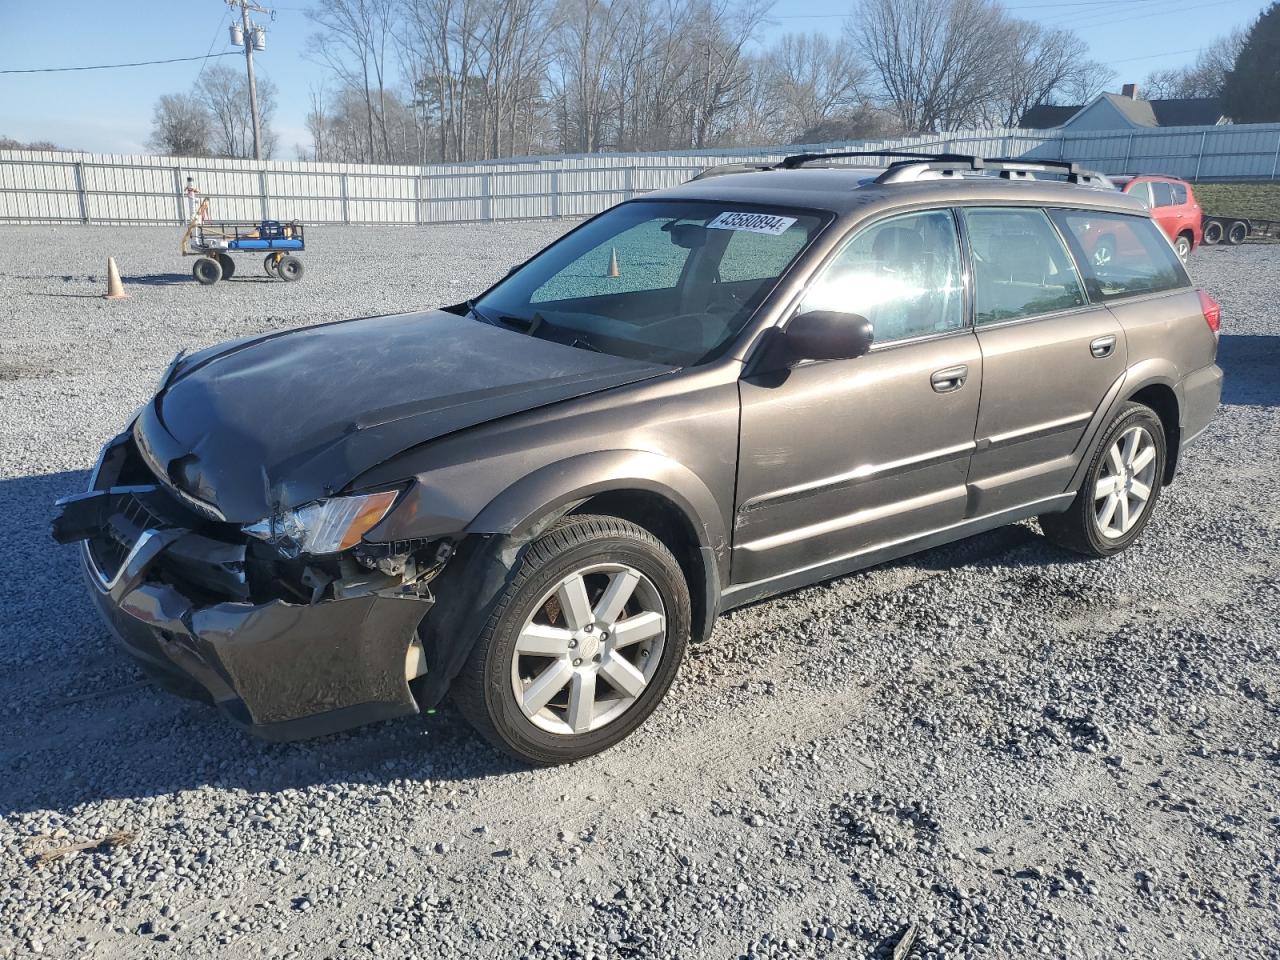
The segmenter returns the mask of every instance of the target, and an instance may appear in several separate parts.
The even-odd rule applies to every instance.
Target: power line
[[[218,38],[223,28],[223,22],[226,20],[229,10],[223,10],[220,16],[208,51],[206,55],[202,60],[200,68],[197,73],[195,83],[199,83],[207,66],[208,61],[213,55],[213,51],[217,43]]]
[[[237,55],[237,51],[228,51],[220,53],[198,56],[114,64],[45,68],[8,69],[0,70],[0,74],[27,74],[112,69],[196,61],[222,56]]]

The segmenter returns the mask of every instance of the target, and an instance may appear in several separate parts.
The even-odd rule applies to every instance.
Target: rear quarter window
[[[1071,244],[1075,255],[1083,270],[1091,298],[1098,302],[1165,291],[1190,286],[1189,277],[1169,242],[1150,219],[1141,216],[1095,211],[1058,210],[1053,213],[1054,219]]]

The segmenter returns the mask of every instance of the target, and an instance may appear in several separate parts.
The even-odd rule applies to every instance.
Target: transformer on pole
[[[262,161],[262,142],[253,57],[254,51],[264,51],[266,47],[266,29],[250,22],[249,10],[275,17],[273,12],[251,0],[225,0],[231,8],[239,8],[240,23],[233,21],[230,27],[230,40],[233,45],[244,47],[252,122],[254,151],[254,160]]]

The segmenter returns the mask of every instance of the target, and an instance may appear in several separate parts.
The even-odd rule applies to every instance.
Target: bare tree
[[[794,137],[854,108],[865,102],[862,89],[868,78],[868,71],[859,63],[852,43],[846,38],[831,40],[823,33],[784,35],[757,63],[753,86],[771,91],[777,99],[782,112],[780,120],[789,137]]]
[[[1219,97],[1248,34],[1242,29],[1237,29],[1219,38],[1212,45],[1200,52],[1193,63],[1184,67],[1154,71],[1147,76],[1140,89],[1148,99]]]
[[[237,158],[251,158],[253,154],[253,135],[246,76],[238,70],[224,64],[219,64],[205,69],[193,92],[193,96],[199,98],[207,110],[211,121],[210,148],[214,155]],[[262,155],[269,159],[274,153],[278,137],[270,125],[276,109],[276,92],[274,83],[260,72],[257,77],[257,95],[262,134]]]
[[[152,128],[148,143],[150,149],[167,156],[196,157],[209,155],[212,124],[208,110],[195,94],[163,94],[154,105]]]
[[[1061,97],[1080,97],[1073,102],[1086,102],[1102,89],[1113,75],[1109,69],[1087,57],[1088,46],[1082,39],[1067,30],[1046,28],[1034,22],[1009,18],[1001,27],[1003,57],[993,67],[1001,81],[993,90],[991,103],[982,112],[982,119],[997,125],[1014,127],[1026,111],[1039,104],[1052,102]]]
[[[309,38],[309,54],[331,68],[345,86],[362,93],[366,106],[366,129],[369,161],[387,160],[391,151],[385,118],[388,62],[396,20],[394,0],[326,0],[308,10],[308,15],[321,29]]]

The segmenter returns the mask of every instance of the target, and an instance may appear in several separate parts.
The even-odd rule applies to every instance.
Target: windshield
[[[471,306],[478,319],[585,349],[674,366],[692,365],[718,355],[732,341],[798,255],[826,222],[817,212],[714,202],[635,201],[616,206],[533,258]]]

